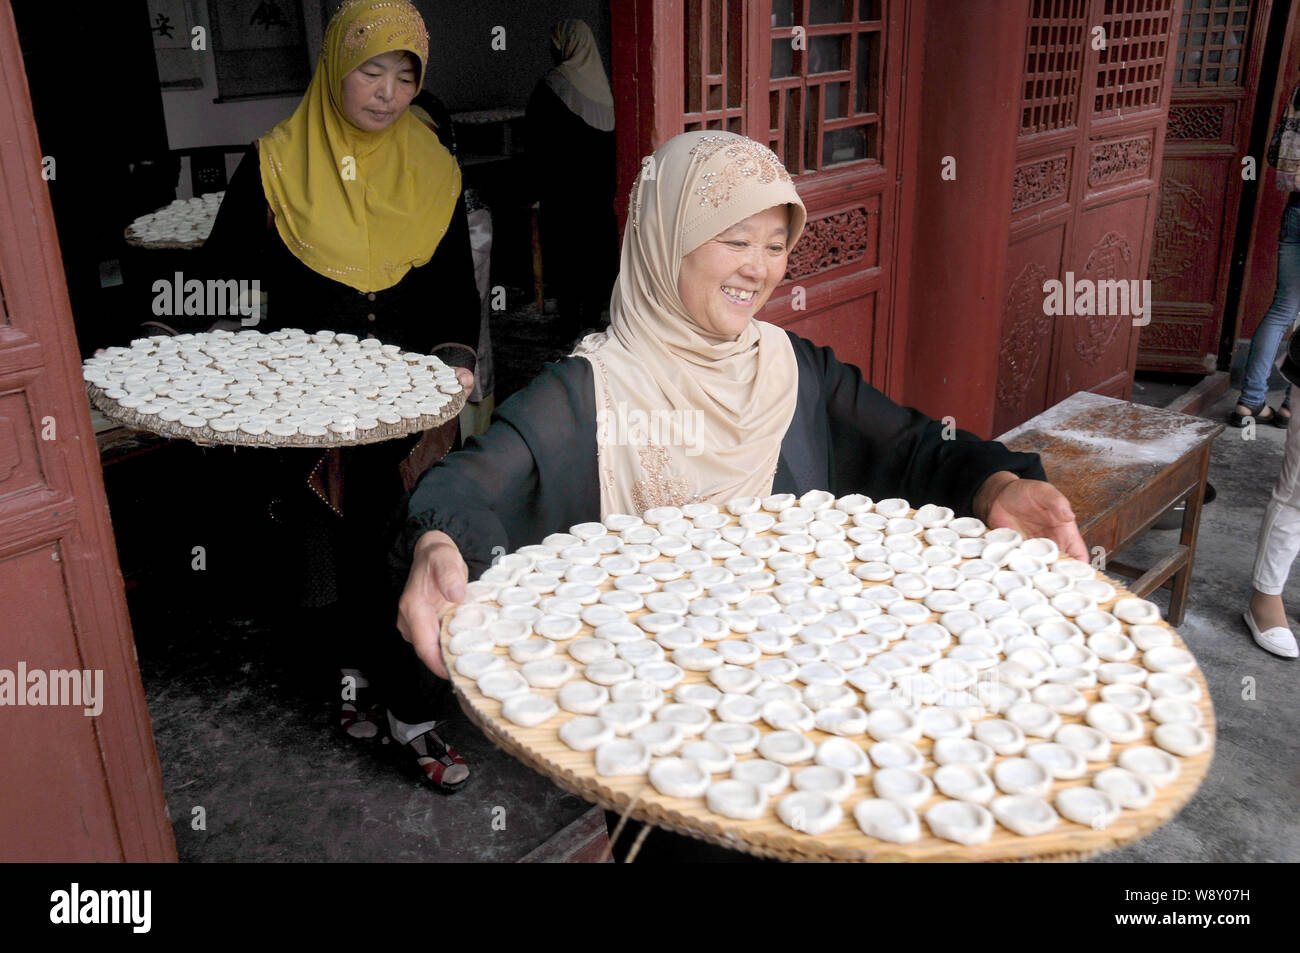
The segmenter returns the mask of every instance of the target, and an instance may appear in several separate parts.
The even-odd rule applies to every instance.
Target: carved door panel
[[[625,195],[641,158],[677,132],[712,129],[739,132],[771,147],[789,168],[808,210],[808,228],[791,256],[785,281],[773,295],[760,317],[835,349],[838,358],[857,365],[869,380],[884,388],[889,374],[888,340],[899,157],[899,86],[902,67],[904,0],[631,0],[613,5],[615,98],[619,105],[620,137],[620,194]]]
[[[0,4],[0,331],[0,635],[0,699],[0,861],[157,861],[176,858],[172,832],[165,815],[160,772],[136,661],[62,268],[19,44],[9,4]]]
[[[1139,279],[1145,272],[1150,245],[1161,140],[1170,87],[1169,74],[1177,0],[1028,0],[1021,114],[1011,194],[1011,224],[999,338],[999,367],[992,433],[1002,433],[1079,389],[1126,398],[1130,392],[1137,336],[1132,315],[1112,313],[1119,296],[1108,296],[1106,314],[1098,314],[1098,298],[1081,308],[1095,313],[1052,313],[1045,282],[1062,281],[1062,306],[1073,281],[1095,282]]]
[[[1241,159],[1248,150],[1258,80],[1272,0],[1183,0],[1173,72],[1174,89],[1168,116],[1157,220],[1149,275],[1155,300],[1151,324],[1142,330],[1138,364],[1141,369],[1210,373],[1216,367],[1232,252],[1243,185]]]

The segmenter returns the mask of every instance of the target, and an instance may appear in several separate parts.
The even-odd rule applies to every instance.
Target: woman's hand
[[[990,527],[1008,527],[1018,531],[1027,538],[1047,538],[1055,541],[1062,552],[1087,563],[1089,557],[1087,547],[1079,531],[1073,511],[1066,497],[1051,484],[1043,481],[1017,478],[1014,474],[999,472],[988,478],[977,494],[975,505],[976,514]]]
[[[475,378],[473,372],[465,368],[457,367],[455,369],[458,380],[465,391],[467,395],[473,391]]]
[[[418,657],[439,677],[448,678],[448,672],[441,652],[439,619],[447,607],[464,600],[468,569],[454,541],[442,531],[431,531],[421,536],[416,545],[411,568],[406,585],[399,600],[397,626],[403,637],[412,644]]]

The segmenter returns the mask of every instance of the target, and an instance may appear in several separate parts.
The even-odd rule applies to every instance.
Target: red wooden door
[[[0,4],[0,620],[0,675],[11,687],[0,715],[0,860],[152,861],[176,859],[172,831],[165,814],[160,771],[139,675],[89,414],[39,147],[12,12],[8,3]],[[83,677],[88,672],[95,704],[52,704],[75,698],[69,677]],[[44,704],[16,705],[16,690],[29,702],[39,701],[37,671],[45,680]]]
[[[1277,275],[1277,230],[1290,194],[1275,189],[1275,172],[1261,158],[1259,175],[1245,256],[1245,265],[1241,290],[1236,302],[1235,313],[1224,319],[1235,325],[1229,340],[1246,341],[1253,335],[1274,297]],[[1269,123],[1260,133],[1261,151],[1272,135],[1283,114],[1283,104],[1300,82],[1300,3],[1292,3],[1284,13],[1284,28],[1278,13],[1274,13],[1272,30],[1282,30],[1281,51],[1272,76],[1261,73],[1261,86],[1271,86],[1270,102],[1265,112]]]
[[[1045,305],[1044,283],[1051,279],[1095,282],[1140,279],[1147,273],[1168,101],[1177,0],[1028,0],[1021,118],[1011,196],[1011,229],[1005,272],[993,433],[1001,433],[1081,389],[1126,399],[1130,394],[1138,334],[1132,314],[1049,314]]]
[[[642,157],[679,132],[706,129],[732,130],[770,146],[786,164],[808,209],[808,227],[791,257],[785,282],[768,303],[761,317],[834,349],[840,359],[857,365],[876,386],[888,387],[903,356],[887,347],[896,329],[890,319],[900,162],[901,88],[906,4],[901,0],[628,0],[612,5],[614,87],[619,110],[620,195],[625,195]]]
[[[1183,0],[1161,177],[1160,200],[1150,272],[1155,300],[1151,324],[1142,330],[1138,366],[1143,369],[1210,373],[1216,369],[1233,246],[1243,185],[1241,159],[1248,151],[1260,69],[1272,0]]]

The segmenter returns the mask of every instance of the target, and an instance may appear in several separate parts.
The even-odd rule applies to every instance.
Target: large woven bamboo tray
[[[1196,704],[1203,716],[1201,726],[1212,739],[1208,751],[1193,757],[1176,757],[1182,769],[1174,782],[1158,790],[1153,803],[1141,810],[1124,809],[1114,822],[1100,831],[1062,818],[1052,832],[1031,837],[1021,836],[995,823],[993,837],[984,844],[969,847],[933,836],[924,822],[925,809],[946,798],[938,794],[915,810],[922,819],[922,838],[902,846],[863,834],[853,817],[853,807],[865,797],[873,797],[869,776],[858,779],[856,791],[843,802],[844,818],[836,828],[815,837],[793,830],[776,817],[775,804],[779,797],[770,798],[765,814],[754,821],[731,820],[708,810],[703,798],[683,799],[662,796],[644,776],[607,778],[596,774],[593,753],[574,751],[558,738],[557,727],[576,715],[564,710],[539,726],[523,729],[501,715],[502,703],[481,694],[474,680],[455,672],[446,624],[455,607],[443,617],[442,646],[453,685],[466,713],[495,744],[571,793],[636,820],[759,857],[793,861],[884,862],[917,861],[931,862],[1046,861],[1077,860],[1137,840],[1174,816],[1192,798],[1208,771],[1214,752],[1215,720],[1208,687],[1199,667],[1187,675],[1202,689]],[[1093,774],[1114,765],[1120,753],[1131,746],[1154,745],[1150,735],[1156,726],[1149,713],[1141,713],[1145,736],[1128,744],[1113,743],[1106,761],[1087,761],[1088,774],[1076,780],[1056,780],[1046,798],[1050,803],[1063,787],[1090,785]],[[929,755],[933,742],[924,736],[914,744],[928,759],[922,773],[932,775],[934,767]],[[1097,607],[1104,609],[1133,594],[1107,577],[1116,590],[1115,598]],[[707,673],[688,670],[681,684],[707,683]],[[814,728],[804,733],[816,744],[833,736]],[[1100,686],[1080,690],[1090,704],[1099,701]],[[1175,630],[1162,619],[1158,624],[1173,633],[1173,645],[1187,649]],[[1085,724],[1083,715],[1062,715],[1062,724]],[[534,688],[534,692],[554,699],[559,689]],[[851,739],[865,748],[873,742],[869,735]],[[585,624],[575,639],[592,635],[591,626]],[[493,649],[514,667],[505,647]],[[557,644],[557,658],[567,658],[563,643]],[[760,720],[754,723],[763,734],[772,730]],[[1141,664],[1141,652],[1131,663]],[[599,589],[612,588],[608,580]],[[744,639],[734,632],[728,638]]]
[[[157,414],[141,414],[137,410],[122,406],[118,400],[108,397],[103,388],[87,380],[86,388],[90,402],[108,418],[125,426],[154,433],[162,436],[188,440],[200,445],[222,445],[269,448],[311,448],[324,449],[377,443],[434,429],[455,418],[463,408],[468,395],[463,389],[452,395],[436,414],[422,414],[416,418],[404,418],[395,423],[381,423],[377,426],[343,433],[328,432],[323,436],[296,435],[280,436],[264,433],[255,435],[238,430],[225,432],[215,430],[208,426],[188,426],[179,421],[165,421]],[[303,397],[303,412],[330,410],[324,402],[313,403]],[[149,341],[162,340],[162,336],[133,342],[132,348],[147,345]],[[186,336],[200,341],[214,332]],[[321,395],[309,390],[310,380],[307,387],[309,396],[319,399]],[[255,332],[240,332],[246,335]]]

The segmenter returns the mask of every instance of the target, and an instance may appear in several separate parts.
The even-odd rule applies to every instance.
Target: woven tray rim
[[[148,250],[195,250],[202,247],[208,238],[185,242],[170,240],[147,241],[131,236],[129,229],[124,232],[124,243],[130,247]]]
[[[413,420],[403,420],[396,424],[382,424],[378,427],[349,435],[328,433],[323,437],[302,436],[278,437],[268,434],[255,436],[239,431],[221,433],[208,427],[194,428],[162,420],[156,414],[142,415],[106,396],[101,387],[87,383],[87,393],[92,404],[110,419],[125,426],[154,433],[166,437],[188,440],[197,444],[276,449],[292,448],[325,449],[373,444],[433,429],[446,423],[458,415],[468,398],[464,390],[453,396],[440,414],[422,416]]]

